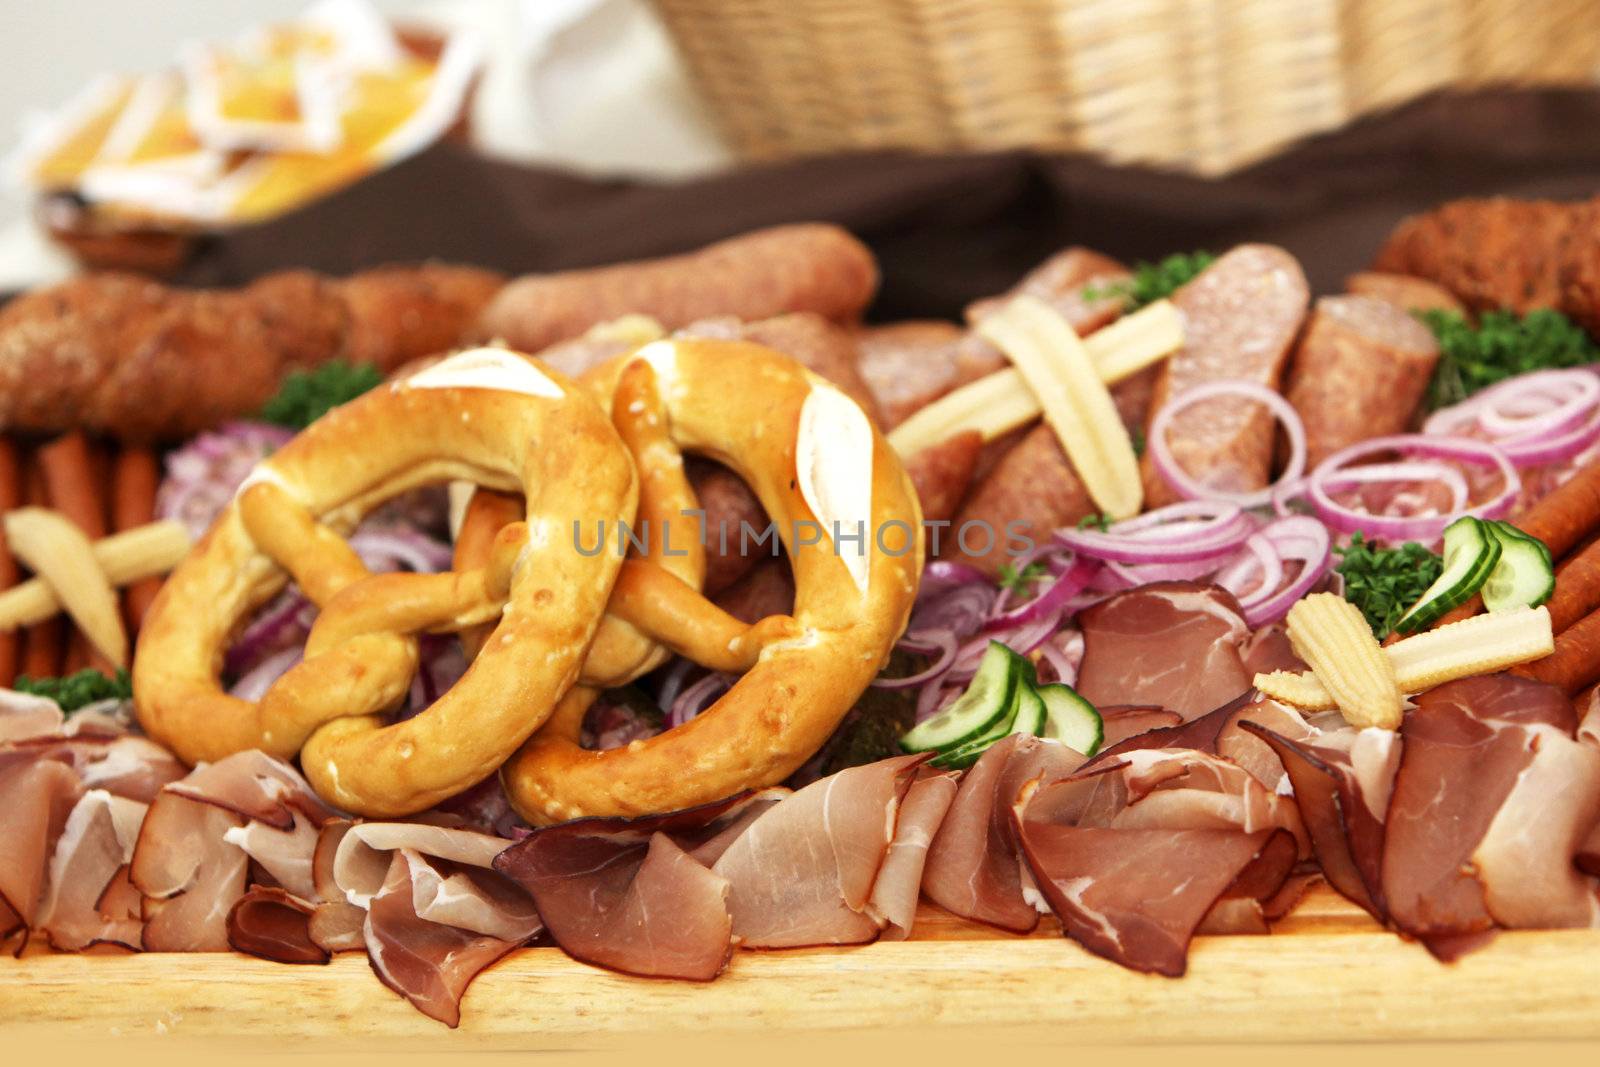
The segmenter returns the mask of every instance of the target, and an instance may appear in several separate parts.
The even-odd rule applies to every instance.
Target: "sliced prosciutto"
[[[1507,675],[1492,675],[1448,683],[1418,697],[1401,730],[1404,744],[1388,812],[1382,874],[1389,915],[1399,929],[1442,947],[1445,955],[1457,955],[1459,940],[1506,927],[1594,926],[1600,918],[1594,883],[1580,875],[1573,862],[1600,815],[1600,752],[1574,739],[1575,717],[1570,702],[1553,687]]]
[[[1285,886],[1299,853],[1289,801],[1270,793],[1248,773],[1225,760],[1189,749],[1141,749],[1063,780],[1028,791],[1013,808],[1020,843],[1037,888],[1063,923],[1064,932],[1092,952],[1136,970],[1175,976],[1185,973],[1188,943],[1214,908],[1242,901],[1252,915]]]
[[[805,787],[761,816],[720,856],[712,870],[727,881],[733,935],[741,945],[754,948],[859,943],[876,939],[880,927],[869,910],[869,901],[895,835],[899,809],[925,756],[903,756],[844,770]]]
[[[953,773],[938,773],[923,767],[902,802],[896,820],[894,834],[873,886],[867,907],[868,913],[881,929],[881,938],[888,940],[902,940],[910,935],[921,893],[921,886],[930,847],[958,791],[958,776]]]
[[[1245,669],[1241,652],[1251,634],[1235,597],[1220,587],[1183,581],[1156,582],[1113,595],[1079,614],[1078,620],[1086,646],[1075,689],[1095,705],[1149,705],[1164,708],[1189,721],[1226,703],[1250,689],[1252,676]]]
[[[37,921],[55,949],[76,952],[95,944],[115,944],[131,949],[141,948],[142,924],[139,909],[118,901],[112,887],[126,874],[147,805],[100,790],[89,790],[77,801],[55,843],[49,870],[48,887]]]
[[[576,959],[638,975],[709,980],[721,971],[731,950],[732,921],[727,908],[728,881],[690,856],[674,837],[692,846],[714,838],[722,823],[737,819],[747,795],[665,815],[636,819],[592,818],[541,828],[499,854],[493,866],[530,894],[548,930],[562,948]]]
[[[958,916],[1017,932],[1030,932],[1039,922],[1039,912],[1031,899],[1033,886],[1021,861],[1010,810],[1024,787],[1035,781],[1051,781],[1069,776],[1084,763],[1083,755],[1062,744],[1014,734],[994,743],[965,775],[926,859],[922,889],[931,900]]]

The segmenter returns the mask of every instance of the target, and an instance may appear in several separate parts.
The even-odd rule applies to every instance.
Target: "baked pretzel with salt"
[[[329,804],[366,816],[397,816],[421,811],[487,777],[540,725],[576,680],[622,563],[614,554],[572,552],[567,539],[580,522],[632,520],[639,490],[629,451],[591,392],[507,349],[487,348],[460,353],[332,411],[258,466],[206,537],[170,577],[144,623],[133,669],[135,707],[146,730],[188,762],[209,761],[252,747],[286,759],[299,753],[306,776]],[[522,520],[499,529],[484,565],[462,573],[371,575],[342,536],[380,503],[417,486],[460,479],[501,491],[520,491],[527,502]],[[231,696],[218,683],[219,666],[234,630],[292,577],[319,610],[302,662],[278,679],[258,703]],[[425,712],[387,726],[384,717],[406,694],[417,665],[417,632],[452,632],[494,621],[494,627],[465,676]]]
[[[673,451],[702,453],[734,469],[757,495],[786,547],[797,585],[793,612],[746,625],[703,598],[691,578],[667,568],[668,559],[627,558],[607,607],[608,625],[629,626],[634,634],[714,670],[743,673],[727,693],[690,722],[622,748],[595,752],[579,745],[582,720],[600,685],[621,684],[630,675],[585,667],[585,681],[566,695],[550,719],[501,771],[514,807],[531,822],[544,824],[593,815],[635,815],[679,809],[784,780],[821,746],[884,664],[912,609],[923,564],[922,517],[916,494],[892,448],[852,399],[784,355],[742,341],[656,341],[585,376],[584,382],[602,396],[630,398],[614,408],[624,416],[659,412],[644,420]],[[645,460],[647,485],[652,465],[675,465],[676,457]]]

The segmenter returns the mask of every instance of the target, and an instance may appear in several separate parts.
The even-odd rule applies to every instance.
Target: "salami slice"
[[[1277,388],[1308,305],[1309,289],[1299,263],[1283,249],[1266,245],[1242,245],[1225,254],[1172,298],[1184,319],[1185,345],[1166,362],[1152,400],[1152,416],[1171,398],[1208,381],[1243,380]],[[1248,492],[1268,483],[1273,449],[1273,418],[1263,404],[1224,396],[1196,403],[1178,414],[1167,433],[1167,448],[1186,472],[1205,485],[1225,491]],[[1178,497],[1157,471],[1147,451],[1143,467],[1147,508],[1174,502]]]
[[[1394,303],[1368,296],[1350,295],[1319,298],[1296,353],[1286,395],[1306,426],[1308,464],[1313,466],[1334,452],[1362,440],[1402,432],[1410,423],[1440,355],[1435,338],[1423,324]]]

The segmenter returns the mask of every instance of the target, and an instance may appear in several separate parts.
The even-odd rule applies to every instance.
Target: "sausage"
[[[1040,423],[1027,432],[975,489],[954,520],[954,528],[946,533],[940,546],[941,554],[962,559],[993,575],[1013,557],[1009,550],[1017,547],[1008,541],[1008,523],[1019,524],[1011,528],[1038,543],[1059,527],[1073,525],[1097,510],[1049,424]]]
[[[112,525],[119,533],[154,521],[155,500],[160,480],[159,462],[154,451],[144,447],[130,446],[119,451],[113,464],[112,477]],[[162,584],[160,578],[150,577],[130,583],[123,592],[125,614],[130,631],[136,633],[146,612]]]
[[[1430,330],[1398,305],[1374,297],[1354,295],[1319,298],[1293,358],[1286,395],[1305,425],[1308,464],[1311,468],[1337,450],[1366,439],[1402,432],[1410,423],[1439,359],[1439,347]]]
[[[16,443],[8,437],[0,437],[0,513],[20,507],[23,501],[23,488],[20,456]],[[17,672],[20,658],[20,635],[14,631],[0,631],[0,686],[11,687]],[[0,590],[16,585],[20,577],[20,569],[5,542],[3,529],[0,529]]]
[[[936,320],[917,320],[859,329],[856,334],[859,372],[875,397],[884,429],[892,429],[915,412],[956,387],[959,380],[958,349],[965,332],[955,324]]]
[[[1407,311],[1442,310],[1465,315],[1466,307],[1446,289],[1426,279],[1411,275],[1374,271],[1356,273],[1347,278],[1345,287],[1348,293],[1384,300]]]
[[[739,620],[752,624],[768,616],[786,614],[793,611],[795,588],[791,569],[788,560],[767,558],[759,561],[747,574],[712,598],[713,602]]]
[[[924,520],[945,521],[953,519],[970,484],[982,450],[982,437],[977,431],[965,431],[920,451],[906,460],[905,470],[918,494]]]
[[[878,280],[877,266],[869,250],[846,231],[833,225],[812,223],[767,228],[725,240],[688,254],[604,267],[521,277],[510,282],[484,310],[476,331],[484,338],[497,338],[530,353],[579,335],[592,326],[631,313],[650,315],[671,331],[700,319],[728,314],[746,322],[806,310],[843,323],[857,319],[874,296]]]
[[[1172,299],[1184,319],[1185,346],[1164,363],[1152,400],[1151,418],[1168,400],[1199,384],[1221,380],[1246,380],[1277,389],[1310,298],[1306,277],[1294,257],[1276,246],[1238,245],[1178,291]],[[1273,417],[1263,405],[1226,396],[1196,403],[1178,415],[1167,430],[1167,447],[1174,458],[1191,476],[1210,487],[1228,491],[1250,491],[1268,483],[1273,452]],[[1157,507],[1179,498],[1157,471],[1148,448],[1142,465],[1147,507]]]
[[[973,326],[1007,300],[1020,295],[1032,295],[1051,303],[1069,319],[1081,335],[1108,323],[1121,314],[1123,301],[1115,287],[1130,276],[1125,266],[1112,258],[1080,246],[1071,246],[1055,254],[1034,268],[1006,293],[972,302],[965,310],[966,321]]]
[[[766,529],[769,519],[755,494],[739,476],[725,466],[700,457],[690,456],[685,459],[686,473],[704,515],[707,568],[704,588],[708,596],[726,589],[742,577],[772,549],[770,540],[757,546],[756,540]],[[750,531],[743,552],[740,547],[743,524],[748,524]]]

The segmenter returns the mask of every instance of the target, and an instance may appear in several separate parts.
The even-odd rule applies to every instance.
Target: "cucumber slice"
[[[1016,690],[1024,681],[1023,667],[1032,665],[1000,642],[991,641],[966,691],[949,706],[903,735],[900,740],[901,747],[908,752],[952,749],[983,736],[1014,713]],[[1003,727],[996,736],[1003,735]]]
[[[1493,532],[1490,524],[1471,516],[1463,516],[1445,528],[1443,569],[1439,577],[1397,623],[1394,629],[1401,633],[1411,633],[1426,627],[1449,611],[1466,601],[1481,588],[1499,562],[1502,552],[1501,541]]]
[[[1544,543],[1502,520],[1486,524],[1501,546],[1501,558],[1481,588],[1482,599],[1489,612],[1499,612],[1522,606],[1535,607],[1545,603],[1553,593],[1555,584],[1555,569],[1550,551]]]
[[[1046,710],[1046,722],[1040,736],[1047,739],[1059,741],[1087,756],[1094,756],[1103,742],[1103,720],[1095,707],[1067,684],[1057,683],[1038,687],[1037,692]]]
[[[1018,688],[1017,710],[1008,733],[1035,736],[1042,736],[1047,726],[1047,715],[1046,706],[1039,692],[1032,683]]]
[[[1036,677],[1029,662],[1022,660],[1027,669],[1019,668],[1019,676],[1009,711],[991,727],[978,736],[959,745],[944,749],[932,760],[933,765],[943,768],[965,768],[974,763],[981,754],[1003,737],[1012,733],[1035,733],[1044,720],[1043,704],[1035,692],[1032,682]]]

